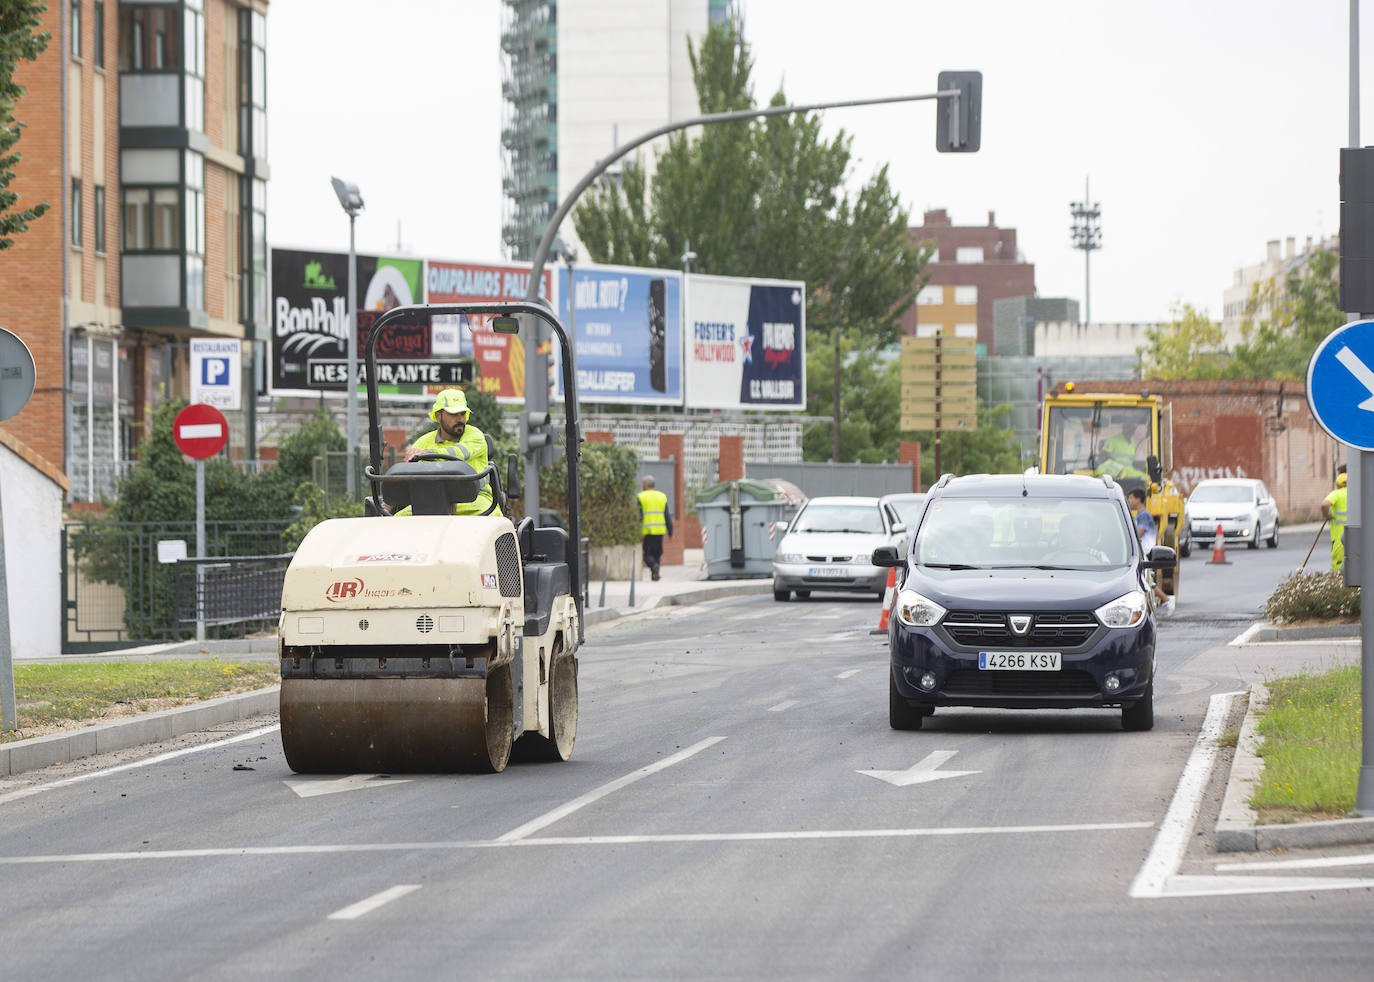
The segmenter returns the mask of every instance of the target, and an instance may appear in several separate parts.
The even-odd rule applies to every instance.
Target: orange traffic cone
[[[895,600],[896,588],[896,572],[895,567],[890,567],[888,580],[882,604],[882,608],[878,627],[870,633],[877,634],[886,633],[889,628],[890,614]]]
[[[1209,564],[1230,564],[1230,561],[1225,556],[1224,541],[1224,534],[1220,522],[1217,527],[1214,542],[1214,548]]]

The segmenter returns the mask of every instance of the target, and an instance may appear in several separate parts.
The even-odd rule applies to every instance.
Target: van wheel
[[[910,705],[897,689],[890,673],[889,678],[889,717],[890,727],[895,730],[917,730],[921,728],[926,714],[919,709]]]
[[[1152,729],[1154,724],[1153,701],[1153,682],[1151,681],[1142,697],[1129,707],[1122,707],[1122,726],[1125,731],[1148,731]]]
[[[773,595],[776,602],[787,602],[790,598],[791,591],[786,589],[781,589],[775,586],[773,590]]]

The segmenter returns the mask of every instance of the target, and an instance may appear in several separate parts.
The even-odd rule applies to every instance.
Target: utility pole
[[[1101,215],[1100,204],[1090,200],[1088,179],[1085,177],[1085,196],[1082,202],[1071,202],[1071,215],[1075,221],[1071,228],[1074,248],[1083,250],[1085,254],[1085,301],[1084,324],[1091,324],[1090,281],[1090,258],[1092,250],[1101,249],[1101,230],[1098,223]]]

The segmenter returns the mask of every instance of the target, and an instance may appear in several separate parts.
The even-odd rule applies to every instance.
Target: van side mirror
[[[1175,567],[1178,561],[1177,554],[1172,547],[1155,545],[1150,550],[1143,565],[1147,569],[1167,569]]]
[[[880,567],[897,567],[903,563],[895,546],[885,545],[876,548],[873,552],[871,558],[872,565]]]

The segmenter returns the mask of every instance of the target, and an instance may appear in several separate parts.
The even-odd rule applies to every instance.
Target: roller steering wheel
[[[447,451],[424,451],[411,458],[411,462],[439,461],[468,463],[462,458]],[[491,503],[485,511],[479,513],[479,517],[484,517],[492,514],[497,506],[495,495],[490,496]]]

